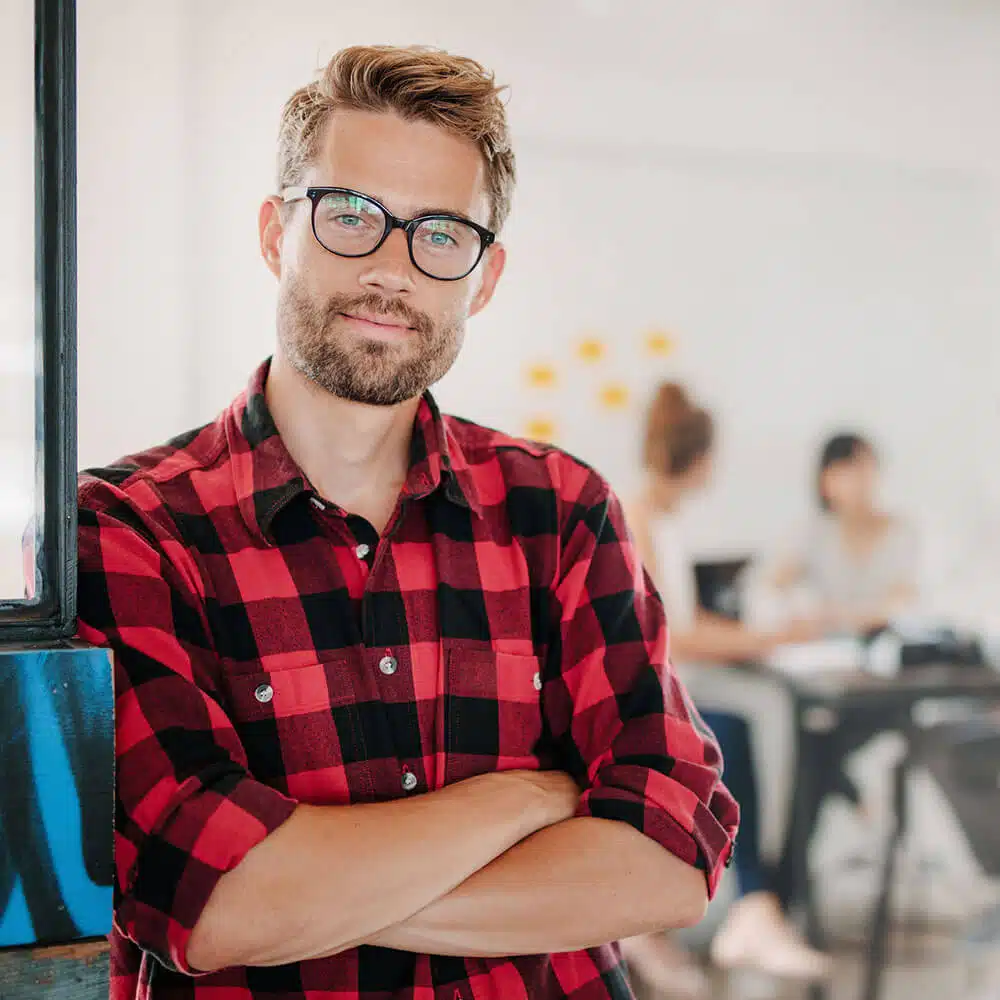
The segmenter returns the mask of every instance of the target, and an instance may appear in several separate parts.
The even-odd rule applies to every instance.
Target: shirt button
[[[265,704],[271,701],[274,693],[271,685],[264,683],[266,684],[260,684],[255,690],[254,695],[257,701],[263,704]]]
[[[533,677],[533,686],[536,691],[541,691],[542,687],[542,681],[540,673],[536,672]]]
[[[360,559],[365,559],[368,555],[370,551],[370,548],[367,544],[361,543],[355,549],[356,556]]]
[[[391,676],[398,670],[398,662],[394,657],[387,655],[380,660],[379,665],[379,669],[384,675]]]
[[[402,786],[404,790],[408,792],[412,791],[417,787],[418,781],[417,777],[413,772],[405,771],[402,777]]]

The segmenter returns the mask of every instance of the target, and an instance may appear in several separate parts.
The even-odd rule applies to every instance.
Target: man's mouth
[[[373,332],[396,333],[411,331],[412,329],[404,320],[391,315],[370,313],[359,311],[357,312],[345,312],[340,315],[350,320]]]

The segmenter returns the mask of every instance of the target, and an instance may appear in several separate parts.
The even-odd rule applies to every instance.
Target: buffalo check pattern
[[[562,768],[583,788],[578,814],[626,822],[704,872],[712,892],[731,853],[739,811],[720,780],[721,756],[669,666],[663,607],[635,553],[618,501],[597,473],[555,448],[526,443],[438,412],[429,394],[421,402],[413,433],[410,471],[395,513],[384,533],[318,497],[285,448],[265,404],[266,361],[245,390],[213,423],[157,448],[80,476],[79,635],[116,653],[117,798],[115,927],[111,937],[113,1000],[353,1000],[357,998],[619,998],[631,996],[616,945],[576,953],[496,959],[455,959],[363,946],[331,958],[268,968],[235,968],[197,976],[184,961],[189,934],[219,878],[288,817],[297,803],[354,804],[421,794],[477,774],[509,768]]]

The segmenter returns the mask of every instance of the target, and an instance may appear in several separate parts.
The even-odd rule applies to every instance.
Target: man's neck
[[[273,359],[265,388],[266,401],[277,428],[290,455],[322,497],[352,513],[365,517],[380,531],[385,527],[407,475],[414,421],[420,397],[392,407],[369,406],[336,397],[317,386],[290,366],[278,352]]]

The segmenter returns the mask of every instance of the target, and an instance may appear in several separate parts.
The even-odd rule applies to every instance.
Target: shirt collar
[[[276,516],[299,495],[314,495],[314,490],[285,447],[266,402],[264,391],[270,367],[270,358],[253,373],[246,388],[229,407],[224,419],[238,505],[243,518],[253,533],[269,543],[273,542],[271,527]],[[415,420],[410,452],[410,467],[403,491],[408,495],[420,500],[441,488],[449,501],[481,514],[482,510],[472,473],[462,448],[430,393],[426,392],[421,400]]]

